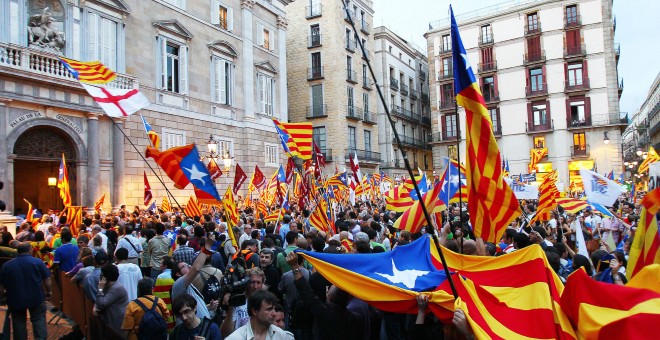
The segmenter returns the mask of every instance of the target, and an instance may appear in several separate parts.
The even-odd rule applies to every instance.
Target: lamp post
[[[225,150],[224,154],[222,158],[223,163],[225,172],[228,172],[233,162],[233,157],[230,155],[229,150]]]
[[[57,178],[53,177],[48,177],[47,181],[49,189],[52,190],[54,190],[56,188],[57,184]]]

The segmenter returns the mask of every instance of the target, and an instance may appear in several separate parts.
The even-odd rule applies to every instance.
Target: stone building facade
[[[356,153],[361,167],[374,169],[381,163],[381,154],[378,150],[379,141],[376,111],[377,95],[357,40],[363,43],[368,57],[373,62],[373,4],[371,0],[352,0],[348,2],[348,8],[356,29],[351,26],[341,1],[306,0],[293,2],[285,8],[290,25],[287,34],[287,63],[288,73],[289,117],[292,122],[310,121],[313,125],[315,142],[325,154],[328,163],[326,172],[334,172],[335,165],[339,170],[348,166],[349,154]]]
[[[612,10],[612,0],[586,1],[535,0],[537,1],[509,2],[456,16],[469,62],[481,87],[493,124],[493,129],[503,157],[508,160],[512,174],[528,173],[531,148],[547,148],[548,153],[533,171],[542,175],[556,169],[559,175],[558,187],[564,189],[572,183],[581,187],[579,169],[593,169],[601,174],[613,171],[618,174],[622,171],[622,132],[629,123],[619,109],[619,101],[623,88],[623,80],[618,78],[619,45],[615,43],[616,22]],[[431,97],[434,162],[447,155],[456,157],[458,141],[464,158],[465,144],[465,113],[459,108],[459,121],[456,120],[453,87],[452,49],[448,19],[430,24],[431,29],[425,33],[428,47]]]
[[[377,80],[382,86],[389,110],[395,123],[398,134],[413,170],[421,169],[429,172],[428,176],[432,176],[433,164],[431,146],[431,126],[428,85],[428,61],[427,56],[411,43],[405,40],[384,26],[374,28],[374,64]],[[383,161],[381,168],[385,173],[395,179],[408,174],[405,168],[402,154],[396,142],[382,102],[377,97],[379,136],[379,147]]]
[[[228,151],[234,164],[216,183],[221,193],[233,180],[234,167],[239,164],[249,176],[257,164],[266,174],[274,171],[284,158],[271,118],[287,121],[286,7],[291,0],[67,0],[10,0],[0,3],[0,176],[7,186],[0,194],[10,210],[17,208],[25,210],[24,198],[40,208],[62,208],[56,189],[48,189],[46,178],[56,176],[62,152],[68,163],[74,205],[90,206],[105,193],[105,211],[122,204],[143,205],[143,172],[147,173],[155,199],[159,202],[165,195],[165,189],[141,157],[149,143],[140,117],[140,113],[161,137],[161,150],[194,142],[202,155],[207,153],[206,142],[212,135],[219,143],[219,154]],[[152,105],[125,119],[111,119],[103,114],[94,102],[57,60],[57,55],[84,61],[100,60],[119,74],[109,86],[140,89],[149,99]],[[171,191],[182,206],[193,193],[190,187],[184,190]],[[164,176],[165,185],[172,190],[172,182]],[[148,162],[162,176],[154,162]]]

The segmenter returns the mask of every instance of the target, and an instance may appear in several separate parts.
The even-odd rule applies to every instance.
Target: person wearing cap
[[[98,251],[94,256],[94,270],[84,279],[83,286],[83,290],[87,298],[91,300],[94,304],[96,302],[96,298],[98,291],[98,284],[100,279],[101,273],[101,267],[108,263],[109,259],[107,253],[103,251]]]

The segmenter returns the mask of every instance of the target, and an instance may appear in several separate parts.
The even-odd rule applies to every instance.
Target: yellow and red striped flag
[[[544,180],[539,187],[540,194],[538,207],[535,216],[530,220],[529,224],[531,225],[538,221],[547,221],[551,219],[551,211],[556,208],[557,204],[556,200],[560,195],[556,187],[557,171],[555,170],[544,178]]]
[[[426,225],[426,220],[421,207],[421,199],[413,203],[411,207],[402,214],[394,223],[393,227],[402,230],[406,230],[412,233],[419,232],[422,226]],[[442,182],[439,181],[435,183],[432,189],[423,196],[423,200],[429,214],[440,212],[446,209],[446,206],[439,197],[442,190]]]
[[[184,209],[184,212],[187,217],[191,218],[195,216],[200,216],[202,215],[200,206],[196,199],[192,196],[189,199],[189,200]]]
[[[230,237],[233,247],[238,250],[238,241],[235,236],[233,232],[233,227],[237,225],[239,218],[233,194],[232,188],[228,187],[226,192],[222,200],[228,227],[227,226],[227,231]]]
[[[534,148],[530,149],[530,161],[528,167],[529,173],[531,173],[536,170],[537,165],[543,157],[547,156],[548,152],[548,148]]]
[[[69,206],[65,208],[66,214],[66,222],[69,226],[72,233],[74,237],[78,234],[79,230],[79,226],[83,223],[82,214],[82,210],[83,210],[81,206]]]
[[[327,232],[329,229],[330,222],[327,215],[327,205],[324,199],[320,198],[318,204],[314,210],[310,215],[309,220],[310,225],[321,231]]]
[[[292,157],[298,157],[304,160],[310,160],[312,157],[312,123],[282,123],[273,118],[273,121],[283,147],[286,152]]]
[[[660,156],[655,150],[653,146],[650,146],[649,149],[647,156],[639,166],[637,172],[641,174],[647,171],[648,171],[650,164],[660,161]]]
[[[115,72],[114,72],[99,61],[85,62],[78,61],[61,57],[59,59],[65,68],[79,81],[83,83],[94,84],[105,84],[114,80],[116,76]]]
[[[31,222],[33,222],[32,221],[34,217],[34,210],[33,206],[28,200],[24,198],[24,200],[28,205],[28,209],[26,215],[26,221]]]
[[[161,210],[163,210],[165,212],[171,212],[172,210],[171,206],[167,197],[163,197],[161,205]]]
[[[94,209],[96,212],[100,212],[101,210],[101,208],[104,203],[105,197],[105,192],[100,199],[96,201],[94,205]]]
[[[283,209],[277,209],[275,210],[269,214],[264,214],[264,222],[268,223],[269,222],[274,222],[282,218],[285,212],[285,210]]]
[[[640,215],[636,232],[630,250],[626,274],[629,279],[633,278],[643,267],[653,264],[660,264],[660,235],[657,215],[660,208],[660,188],[657,188],[646,194],[642,202],[642,211]]]
[[[467,149],[466,172],[468,191],[468,209],[475,236],[487,242],[497,243],[511,221],[521,214],[520,206],[512,190],[504,180],[500,151],[493,133],[492,123],[477,81],[468,62],[467,55],[463,46],[455,19],[452,11],[451,32],[453,46],[454,84],[457,103],[466,109],[466,135]]]
[[[62,155],[62,160],[60,165],[57,186],[60,190],[60,197],[62,198],[63,204],[65,207],[72,204],[72,198],[70,192],[70,187],[68,177],[68,172],[65,160],[64,153]]]
[[[556,198],[556,203],[563,208],[565,212],[572,214],[576,214],[582,210],[588,207],[590,205],[584,200],[567,197],[565,198]]]

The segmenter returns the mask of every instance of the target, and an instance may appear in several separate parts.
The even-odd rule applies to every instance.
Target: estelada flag
[[[72,198],[71,198],[69,182],[68,177],[68,171],[65,160],[64,154],[63,152],[59,172],[57,186],[60,190],[60,196],[63,202],[63,205],[66,207],[72,204]]]

